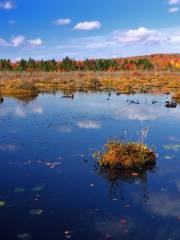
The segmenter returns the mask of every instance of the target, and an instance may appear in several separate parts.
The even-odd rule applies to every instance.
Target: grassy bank
[[[14,72],[0,72],[0,95],[35,95],[42,92],[47,92],[60,90],[64,91],[68,93],[72,93],[78,91],[103,91],[105,90],[128,94],[133,93],[171,93],[174,98],[179,99],[180,91],[180,73],[172,72],[157,72],[143,71],[133,72],[122,72],[69,72],[65,73],[59,72],[46,73],[40,72],[24,72],[20,73]]]

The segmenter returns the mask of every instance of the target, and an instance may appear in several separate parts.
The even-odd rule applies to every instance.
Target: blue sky
[[[154,53],[180,53],[180,0],[84,0],[36,0],[26,1],[22,0],[6,1],[0,1],[0,58],[10,58],[13,60],[32,57],[36,59],[48,59],[52,58],[61,59],[67,55],[73,58],[80,59],[101,57],[105,58],[110,57],[116,57],[138,55]]]

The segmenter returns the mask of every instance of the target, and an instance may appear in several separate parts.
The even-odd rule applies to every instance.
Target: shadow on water
[[[148,184],[148,174],[151,173],[155,173],[156,167],[155,163],[147,166],[142,169],[135,170],[127,169],[116,169],[118,168],[111,169],[107,168],[103,168],[96,164],[95,169],[95,173],[100,176],[104,178],[108,183],[109,187],[108,188],[109,196],[110,200],[117,199],[124,200],[125,196],[124,194],[124,190],[125,184],[134,184],[138,182],[140,184],[142,191],[144,199],[144,203],[145,201],[146,203],[149,198],[147,186]]]
[[[1,105],[4,101],[4,99],[1,95],[0,97],[0,103]]]
[[[173,101],[166,101],[165,106],[167,108],[176,108],[178,104],[177,105],[176,101],[172,100]]]

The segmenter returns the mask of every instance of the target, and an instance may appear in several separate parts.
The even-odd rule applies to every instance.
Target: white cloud
[[[136,29],[123,29],[108,33],[104,35],[99,35],[91,37],[75,38],[76,39],[67,40],[59,45],[59,41],[56,46],[49,46],[49,48],[43,48],[42,52],[38,51],[37,56],[34,51],[30,56],[28,51],[26,55],[23,51],[22,56],[27,57],[33,56],[35,59],[39,59],[43,58],[47,59],[52,57],[59,59],[63,58],[68,55],[70,57],[78,59],[93,58],[110,58],[143,55],[157,53],[165,53],[169,52],[174,53],[180,52],[180,46],[179,42],[180,36],[180,27],[175,28],[171,28],[151,29],[144,27],[140,27]],[[25,38],[25,42],[18,47],[29,49],[41,47],[42,43],[40,38],[34,39],[35,38],[29,39]],[[0,47],[13,47],[12,42],[0,37],[1,38]],[[30,40],[32,44],[28,41]],[[19,56],[19,52],[17,56]]]
[[[35,113],[40,115],[44,113],[44,109],[42,107],[38,106],[32,108],[32,113]]]
[[[16,24],[16,21],[14,20],[10,20],[9,19],[8,24],[12,25]]]
[[[20,106],[17,106],[15,109],[14,113],[16,117],[22,118],[26,118],[27,114],[27,113],[26,109]]]
[[[17,6],[15,4],[10,1],[7,1],[0,3],[0,8],[4,9],[5,10],[11,10],[15,8]]]
[[[84,21],[86,22],[81,22],[77,24],[74,28],[74,30],[82,30],[87,31],[91,30],[100,29],[101,27],[101,23],[98,21]]]
[[[168,0],[168,4],[171,5],[175,5],[180,4],[180,0]]]
[[[32,48],[42,46],[43,43],[41,39],[39,38],[35,39],[33,39],[26,41],[29,43],[30,47],[34,47]]]
[[[175,13],[179,11],[179,7],[173,7],[169,9],[170,14],[171,13]]]
[[[80,59],[91,58],[103,58],[122,57],[142,55],[157,53],[168,53],[166,52],[176,53],[180,51],[180,47],[178,39],[180,38],[180,28],[171,28],[151,29],[144,27],[140,27],[136,29],[117,30],[109,33],[105,35],[101,35],[90,37],[78,38],[67,41],[56,46],[49,54],[57,55],[57,56],[62,58],[69,53],[69,57]],[[57,54],[57,50],[61,50],[59,54]]]
[[[68,18],[66,19],[58,19],[52,23],[54,23],[54,24],[59,26],[66,25],[70,24],[71,22],[72,21]]]
[[[0,46],[3,47],[7,46],[7,43],[4,39],[0,38]]]
[[[11,41],[12,46],[14,47],[18,47],[22,45],[22,43],[23,45],[25,41],[25,37],[21,35],[14,37]]]
[[[180,44],[180,35],[176,35],[178,36],[171,36],[169,42],[173,44]]]
[[[57,126],[56,130],[61,133],[71,133],[72,131],[72,130],[69,126],[65,125],[63,125],[58,127]]]
[[[128,44],[140,43],[145,44],[151,44],[160,43],[163,39],[161,33],[156,30],[148,29],[144,27],[141,27],[137,29],[133,29],[126,31],[128,32],[116,32],[117,38],[121,43]]]
[[[134,105],[124,106],[115,110],[114,116],[116,120],[121,119],[128,119],[132,120],[145,121],[161,119],[166,118],[166,119],[170,116],[174,118],[175,119],[180,119],[180,109],[168,109],[166,108],[162,105],[153,105],[142,104],[138,105]]]
[[[0,113],[0,117],[5,117],[9,115],[13,116],[14,117],[21,118],[25,118],[30,114],[42,115],[44,113],[44,109],[40,106],[36,105],[36,103],[32,103],[28,105],[29,106],[22,104],[24,103],[19,103],[16,108],[11,107],[7,108],[2,106],[1,109]]]
[[[17,48],[23,46],[33,48],[39,47],[43,45],[43,41],[39,38],[33,39],[26,39],[23,35],[19,35],[14,37],[9,41],[4,40],[6,39],[0,38],[0,47],[12,47]]]
[[[78,121],[77,124],[78,127],[84,129],[100,129],[101,127],[101,123],[97,121],[91,120],[81,120],[83,121]]]
[[[175,198],[171,196],[170,196],[166,193],[161,194],[159,193],[152,195],[148,203],[148,208],[150,207],[151,209],[154,213],[164,217],[179,217],[180,215],[180,200],[179,198]]]
[[[115,119],[121,119],[123,118],[133,120],[144,121],[151,120],[155,120],[162,117],[162,112],[158,109],[153,106],[148,106],[148,109],[146,105],[132,105],[134,106],[129,105],[128,107],[126,106],[125,106],[120,109],[116,111],[115,112]]]
[[[168,0],[168,4],[171,6],[168,11],[171,13],[175,13],[179,11],[179,9],[178,5],[180,4],[180,0]]]
[[[15,144],[1,144],[0,147],[0,151],[15,151],[17,149],[17,145]]]

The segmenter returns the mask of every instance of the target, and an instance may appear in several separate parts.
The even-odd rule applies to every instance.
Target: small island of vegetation
[[[106,150],[105,151],[101,151],[94,153],[94,157],[98,160],[100,167],[107,168],[113,168],[134,169],[140,169],[149,165],[151,165],[155,163],[156,157],[156,153],[152,150],[148,148],[145,144],[141,143],[131,142],[127,143],[123,143],[119,141],[109,141],[105,146]]]

